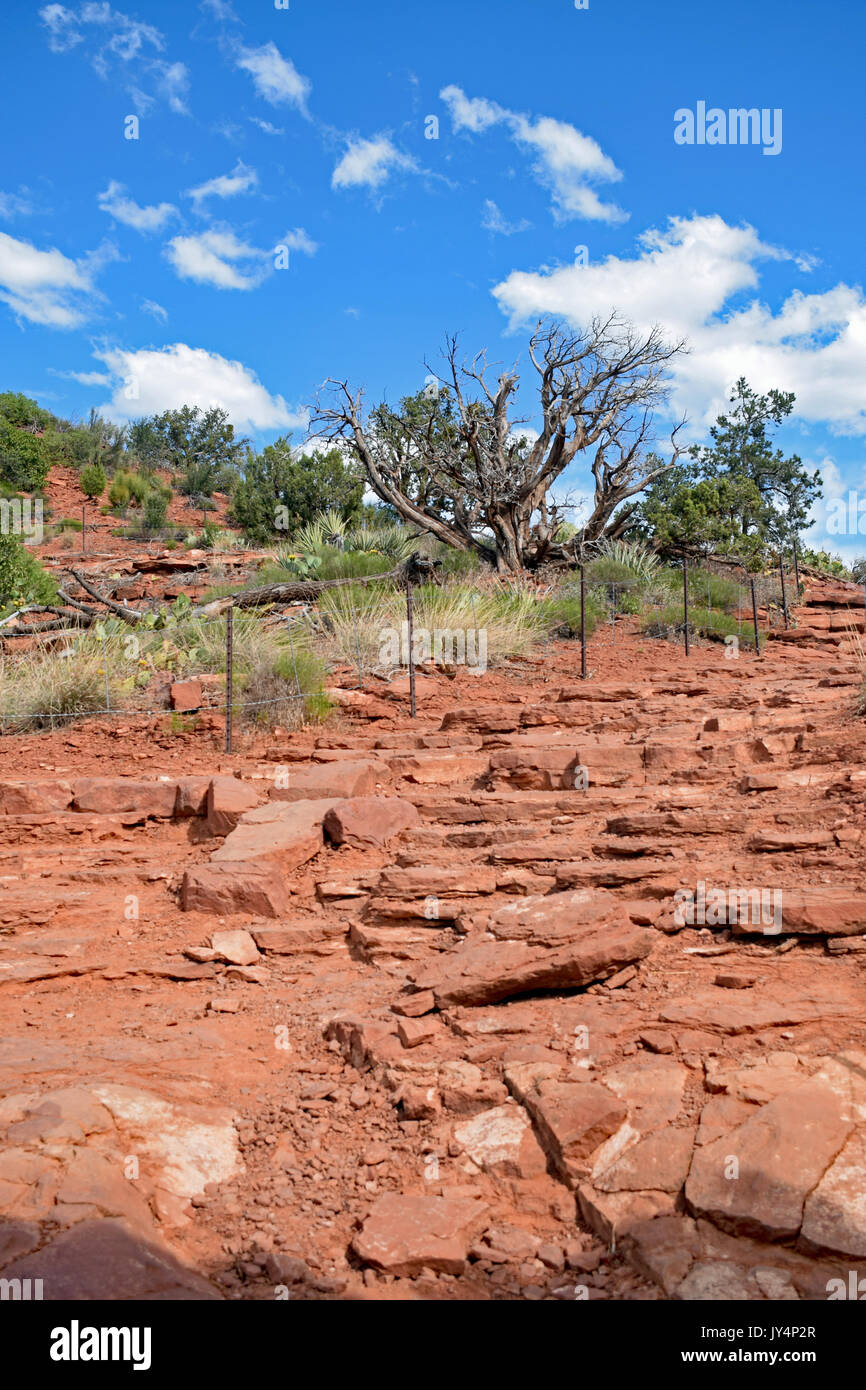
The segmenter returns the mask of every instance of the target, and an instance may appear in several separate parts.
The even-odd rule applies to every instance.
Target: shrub
[[[0,414],[0,480],[13,488],[28,492],[38,491],[45,485],[50,468],[50,456],[43,440],[27,430],[16,427]]]
[[[15,534],[0,533],[0,606],[17,606],[25,604],[49,604],[57,601],[56,583]]]
[[[142,519],[144,527],[148,530],[153,531],[160,530],[165,527],[167,521],[168,507],[168,499],[162,490],[151,490],[146,496],[144,503]]]
[[[81,487],[85,495],[92,501],[101,496],[105,490],[107,483],[105,471],[100,462],[95,462],[86,465],[81,471],[80,478]]]

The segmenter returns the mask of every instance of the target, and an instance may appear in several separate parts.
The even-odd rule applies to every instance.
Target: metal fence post
[[[754,576],[750,580],[754,631],[756,656],[760,656],[760,646],[758,624],[758,620],[757,603]]]
[[[688,557],[684,553],[683,558],[683,586],[684,608],[684,642],[685,654],[688,658],[690,654],[689,619],[689,591],[688,568]]]
[[[225,751],[230,754],[232,752],[233,712],[233,603],[227,608],[226,621],[226,709],[225,732]]]
[[[416,718],[417,709],[416,700],[416,688],[414,658],[414,626],[413,615],[412,582],[409,573],[407,573],[406,582],[406,595],[408,642],[408,661],[410,692],[410,711],[412,720]]]
[[[581,563],[580,570],[580,607],[581,629],[581,678],[585,680],[587,676],[587,650],[586,627],[586,599],[585,566]]]

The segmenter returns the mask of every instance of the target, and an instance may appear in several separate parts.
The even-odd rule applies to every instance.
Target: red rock
[[[288,787],[272,786],[269,791],[271,801],[294,803],[326,798],[330,798],[332,802],[339,799],[364,797],[375,790],[377,783],[383,779],[383,765],[370,759],[308,764],[290,764],[287,777]]]
[[[69,783],[61,780],[34,781],[24,783],[5,782],[0,784],[0,815],[40,814],[56,810],[66,810],[72,802],[72,788]]]
[[[726,1229],[773,1240],[791,1239],[798,1234],[803,1218],[805,1202],[844,1145],[854,1127],[851,1118],[843,1118],[840,1099],[828,1084],[812,1079],[781,1094],[731,1132],[716,1141],[696,1148],[686,1187],[686,1201],[694,1215],[705,1216]],[[736,1161],[737,1171],[731,1176],[731,1159]]]
[[[316,855],[323,846],[322,819],[333,804],[331,800],[271,802],[243,814],[236,827],[212,857],[212,863],[264,860],[273,860],[284,872],[290,872]]]
[[[417,784],[434,786],[439,785],[446,786],[467,782],[474,782],[488,771],[488,754],[480,753],[452,754],[441,752],[419,752],[414,754],[389,758],[389,769],[394,776]]]
[[[260,917],[277,918],[285,915],[289,908],[291,897],[285,878],[276,866],[268,863],[242,862],[220,862],[189,869],[184,874],[181,897],[182,910],[207,912],[219,915],[242,913]]]
[[[443,1024],[434,1016],[422,1018],[414,1019],[405,1017],[400,1019],[397,1026],[398,1035],[405,1048],[413,1048],[434,1040],[443,1033]]]
[[[211,946],[218,958],[231,964],[242,966],[252,965],[260,959],[256,943],[249,932],[240,929],[215,931],[211,935]]]
[[[169,694],[171,708],[176,711],[196,711],[202,706],[203,694],[201,682],[194,679],[171,683]]]
[[[622,916],[618,899],[611,893],[603,889],[584,888],[566,892],[528,896],[497,910],[490,917],[487,929],[496,939],[522,941],[534,944],[555,945],[582,932],[587,925],[600,923],[613,915]]]
[[[251,927],[251,934],[258,948],[266,953],[285,955],[303,954],[324,942],[345,937],[346,929],[344,924],[323,919],[305,919],[273,927]]]
[[[363,1263],[400,1277],[414,1277],[424,1269],[456,1275],[463,1273],[470,1244],[486,1222],[486,1206],[475,1200],[389,1194],[377,1199],[361,1231],[352,1242],[353,1251]]]
[[[412,1018],[417,1018],[435,1009],[435,998],[431,990],[416,994],[405,996],[391,1005],[391,1009],[396,1015]]]
[[[546,1170],[546,1160],[524,1108],[512,1102],[508,1104],[488,1109],[455,1127],[454,1136],[466,1157],[491,1176],[529,1179],[543,1175]]]
[[[491,893],[496,890],[497,878],[495,870],[477,864],[469,864],[456,868],[448,868],[435,865],[406,868],[388,868],[383,870],[378,885],[378,892],[386,897],[424,898],[429,896],[442,897],[461,897]]]
[[[589,1176],[589,1157],[621,1127],[628,1114],[626,1106],[603,1085],[593,1082],[546,1079],[541,1078],[525,1093],[524,1102],[534,1121],[541,1144],[563,1179],[570,1184]]]
[[[667,1128],[651,1133],[629,1147],[601,1172],[595,1171],[592,1178],[593,1186],[600,1192],[639,1191],[648,1190],[676,1194],[682,1189],[687,1177],[694,1145],[695,1130],[683,1128]]]
[[[327,812],[323,822],[325,834],[337,845],[346,844],[355,848],[377,847],[384,845],[401,832],[420,823],[419,813],[411,802],[395,797],[365,797],[345,799]]]
[[[177,786],[177,796],[174,814],[176,818],[181,819],[206,815],[208,792],[213,779],[209,776],[194,776],[178,779]]]
[[[235,828],[243,814],[259,805],[260,795],[254,787],[236,778],[227,776],[212,779],[207,791],[206,808],[208,830],[212,835],[224,837],[229,835]]]
[[[546,950],[516,942],[483,941],[477,944],[463,946],[416,972],[413,981],[419,989],[432,989],[439,1008],[454,1004],[486,1004],[537,990],[570,988],[602,979],[649,953],[656,939],[654,932],[636,927],[603,925],[585,928],[580,936],[553,950]]]
[[[133,815],[138,819],[169,819],[173,817],[177,796],[177,784],[175,780],[137,781],[125,778],[83,778],[73,782],[73,805],[75,810],[107,814]]]
[[[15,1261],[3,1269],[5,1279],[42,1279],[46,1301],[191,1300],[218,1299],[222,1296],[203,1278],[179,1262],[152,1229],[145,1238],[135,1234],[115,1220],[87,1221],[60,1235],[36,1252]]]

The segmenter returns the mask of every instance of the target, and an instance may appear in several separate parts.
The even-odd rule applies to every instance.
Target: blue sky
[[[692,345],[673,377],[672,412],[689,414],[691,437],[701,439],[736,377],[797,392],[797,419],[782,441],[825,474],[827,499],[864,488],[866,305],[862,289],[864,109],[859,101],[866,11],[851,0],[732,0],[707,8],[686,0],[593,0],[579,11],[572,0],[345,0],[233,1],[49,4],[7,0],[4,10],[3,164],[0,179],[0,308],[3,389],[23,390],[66,415],[98,407],[119,420],[188,401],[226,404],[241,431],[263,441],[290,430],[304,439],[304,409],[329,374],[366,386],[370,402],[418,390],[447,332],[509,366],[525,348],[527,323],[553,312],[577,324],[613,306],[640,325],[660,322]],[[744,107],[776,112],[776,154],[757,144],[678,144],[674,115],[701,102],[722,112]],[[866,517],[849,516],[829,544],[848,558],[866,551]],[[587,472],[579,463],[562,482],[581,494]],[[816,513],[816,539],[825,534],[826,505]]]

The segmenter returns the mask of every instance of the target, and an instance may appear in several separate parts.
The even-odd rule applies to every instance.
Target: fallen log
[[[399,567],[391,571],[375,575],[319,581],[296,581],[273,584],[241,592],[226,601],[239,608],[257,607],[270,604],[285,604],[297,601],[314,601],[322,592],[349,585],[382,582],[394,582],[402,575]]]
[[[85,592],[109,609],[114,614],[130,624],[139,623],[143,614],[111,599],[102,594],[84,578],[80,571],[70,570],[71,575]],[[80,606],[93,615],[95,611],[77,603],[76,607]]]

